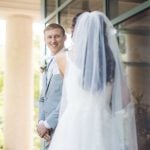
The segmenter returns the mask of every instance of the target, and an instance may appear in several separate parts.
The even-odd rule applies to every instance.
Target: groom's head
[[[61,25],[54,23],[50,24],[44,29],[44,36],[45,42],[48,47],[50,50],[54,55],[58,52],[64,47],[64,43],[66,39],[65,31],[63,27]]]

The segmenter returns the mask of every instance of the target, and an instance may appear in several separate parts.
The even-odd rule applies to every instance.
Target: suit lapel
[[[42,85],[44,93],[45,93],[47,85],[46,81],[47,83],[46,78],[46,72],[44,72],[42,81]]]
[[[48,80],[47,82],[47,73],[49,72],[46,72],[45,77],[46,81],[45,84],[46,82],[45,87],[45,93],[46,95],[50,82],[53,75],[53,67],[50,74],[49,82]],[[47,69],[49,69],[50,66],[53,60],[54,59],[51,59],[47,67]],[[48,71],[48,70],[47,70],[47,71]]]
[[[52,80],[53,73],[51,73],[50,77],[45,90],[45,95],[47,93],[48,89],[48,88],[50,84],[51,78]]]
[[[45,82],[46,84],[45,84],[45,90],[44,89],[46,95],[47,92],[53,75],[53,71],[51,72],[51,74],[50,74],[50,78],[49,78],[48,84],[47,81]],[[50,61],[48,65],[48,69],[51,64],[52,61],[52,59]],[[64,51],[68,51],[68,49],[64,49]],[[47,78],[45,73],[45,79]],[[52,69],[52,70],[54,70]]]

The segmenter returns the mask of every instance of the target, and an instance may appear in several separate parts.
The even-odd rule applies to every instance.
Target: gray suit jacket
[[[62,93],[63,77],[59,74],[55,74],[51,76],[47,85],[46,84],[46,74],[44,71],[43,76],[43,87],[41,93],[41,95],[39,101],[39,120],[46,120],[49,125],[52,129],[55,129],[58,121],[59,110],[61,97]]]

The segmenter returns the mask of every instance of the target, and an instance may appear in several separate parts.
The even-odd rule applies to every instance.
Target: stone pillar
[[[150,45],[150,34],[149,36],[146,32],[144,33],[131,33],[133,32],[126,34],[127,54],[128,61],[127,64],[127,70],[129,85],[132,93],[135,99],[137,104],[136,107],[136,114],[137,126],[138,140],[139,150],[148,150],[150,145],[148,145],[150,138],[149,132],[150,104],[150,49],[149,51]]]
[[[5,102],[4,113],[4,127],[5,145],[5,150],[33,150],[32,146],[33,136],[32,134],[33,130],[32,126],[33,124],[33,65],[32,39],[32,20],[29,16],[19,15],[16,15],[8,17],[6,27],[6,40],[5,63],[5,67],[4,90],[4,98]]]

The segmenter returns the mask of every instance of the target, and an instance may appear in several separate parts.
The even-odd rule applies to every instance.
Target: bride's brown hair
[[[72,26],[71,24],[72,33],[72,37],[73,35],[74,30],[78,17],[85,12],[92,12],[89,10],[84,10],[80,12],[75,15],[72,20]]]
[[[105,46],[106,60],[106,73],[107,77],[106,78],[107,82],[112,82],[114,81],[115,71],[115,62],[113,54],[111,48],[109,47],[107,34],[106,31],[106,24],[107,23],[103,22],[104,32],[104,42]],[[73,17],[72,22],[72,27],[71,25],[72,31],[72,37],[74,32],[75,26],[80,15],[81,15],[86,12],[92,12],[89,10],[85,11],[83,11],[78,13]]]

